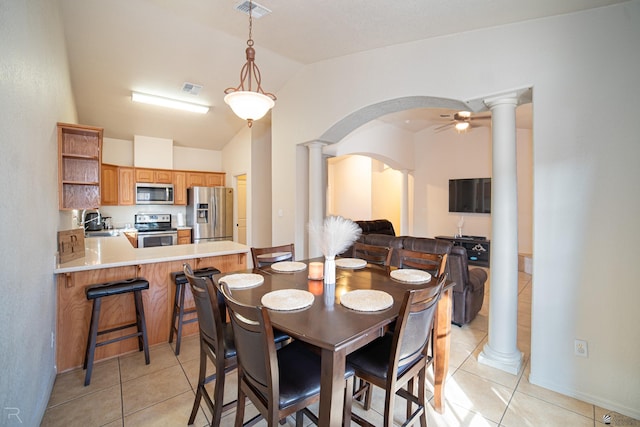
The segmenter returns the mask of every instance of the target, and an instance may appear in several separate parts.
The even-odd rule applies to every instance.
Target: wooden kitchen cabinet
[[[143,183],[163,183],[172,184],[172,170],[147,169],[141,168],[135,168],[135,174],[136,182]]]
[[[225,184],[225,174],[223,173],[207,173],[206,172],[205,177],[206,186],[212,187],[219,186],[224,186]]]
[[[130,167],[118,167],[118,205],[135,205],[135,177],[134,168]]]
[[[187,184],[187,188],[189,188],[197,186],[206,186],[205,172],[187,172],[187,179],[186,177]]]
[[[190,244],[191,242],[191,229],[179,229],[177,230],[178,240],[178,245],[186,244]]]
[[[101,176],[101,160],[103,133],[103,128],[63,123],[57,123],[58,145],[58,174],[59,210],[65,210],[95,208],[99,207],[101,202],[100,184]]]
[[[101,200],[100,206],[113,206],[118,205],[119,200],[118,197],[118,167],[114,165],[104,164],[102,164],[100,188]]]
[[[211,172],[187,172],[187,188],[198,186],[208,186],[206,187],[225,186],[225,173]]]
[[[135,205],[134,190],[134,168],[128,167],[122,167],[106,164],[102,164],[101,195],[101,206]]]
[[[124,234],[125,236],[133,247],[136,248],[138,247],[137,234],[137,232],[124,232]]]
[[[186,188],[187,190],[186,179],[186,172],[178,171],[173,172],[172,180],[174,187],[174,205],[187,205],[187,195]]]

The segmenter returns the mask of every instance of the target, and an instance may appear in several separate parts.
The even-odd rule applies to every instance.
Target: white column
[[[324,208],[325,186],[323,180],[323,172],[324,162],[322,152],[322,148],[327,144],[316,141],[306,144],[309,151],[309,165],[308,169],[309,173],[309,222],[318,226],[323,223],[325,213]],[[322,255],[319,244],[313,240],[310,235],[309,242],[309,249],[308,247],[309,258],[317,257]]]
[[[409,235],[409,193],[409,171],[405,169],[401,171],[402,175],[401,190],[400,222],[399,236]]]
[[[518,229],[517,206],[516,134],[515,109],[517,105],[517,95],[513,94],[485,100],[485,104],[492,110],[492,204],[491,209],[492,221],[489,325],[489,335],[488,340],[478,358],[479,363],[491,366],[513,374],[518,374],[522,366],[523,354],[517,349],[518,265]]]

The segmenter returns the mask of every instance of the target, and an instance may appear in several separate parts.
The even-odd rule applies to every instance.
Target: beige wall
[[[2,410],[0,424],[34,426],[40,424],[55,377],[55,352],[52,346],[52,334],[55,330],[56,294],[53,272],[57,242],[55,232],[59,224],[57,189],[57,141],[56,122],[75,122],[77,118],[71,89],[63,33],[56,2],[45,0],[14,1],[2,0],[0,6],[0,137],[2,143],[0,193],[1,240],[0,245],[0,274],[2,285],[2,297],[0,301],[0,324],[4,325],[0,342],[0,365],[2,369],[0,384],[0,399]],[[16,416],[8,420],[9,408]]]

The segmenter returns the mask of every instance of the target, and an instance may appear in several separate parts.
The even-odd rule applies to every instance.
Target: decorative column
[[[404,169],[400,172],[402,173],[401,192],[400,220],[400,226],[399,235],[409,235],[409,219],[408,215],[409,211],[409,170]]]
[[[479,363],[491,366],[513,374],[518,374],[522,366],[523,355],[517,348],[518,269],[517,165],[516,160],[516,132],[515,111],[518,101],[517,94],[513,93],[483,101],[492,111],[492,201],[491,210],[492,220],[489,327],[489,335],[488,340],[478,358]]]
[[[327,144],[319,141],[315,141],[306,144],[309,151],[309,162],[308,166],[309,176],[309,222],[317,226],[321,226],[323,222],[325,213],[324,209],[325,185],[323,181],[323,172],[324,162],[322,152],[322,148]],[[309,236],[308,249],[309,258],[317,257],[322,255],[319,243],[314,241],[312,236]]]

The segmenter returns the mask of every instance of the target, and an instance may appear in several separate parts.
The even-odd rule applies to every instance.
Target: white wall
[[[56,286],[53,273],[57,241],[56,230],[62,219],[58,214],[57,181],[57,140],[56,121],[75,123],[77,117],[71,90],[63,32],[56,3],[48,0],[13,1],[1,0],[0,5],[0,100],[0,140],[3,146],[0,162],[3,178],[0,182],[0,226],[2,238],[0,245],[0,274],[2,285],[2,297],[0,301],[0,323],[3,327],[0,343],[0,365],[2,369],[0,384],[1,425],[39,425],[48,401],[55,377],[55,353],[51,343],[51,335],[56,329]]]
[[[222,152],[217,150],[209,150],[177,146],[173,144],[172,151],[172,166],[167,169],[220,172],[223,171],[222,164]],[[103,154],[102,159],[103,163],[124,166],[134,166],[134,145],[133,141],[110,138],[103,138]],[[154,152],[152,151],[146,155],[154,157]]]
[[[134,165],[133,141],[110,138],[103,137],[103,142],[102,163],[108,164],[133,167]]]
[[[305,189],[295,186],[296,175],[304,171],[296,146],[309,140],[337,141],[327,138],[341,129],[360,126],[362,118],[356,113],[378,103],[413,96],[437,96],[460,100],[474,100],[520,88],[533,87],[533,249],[535,256],[533,280],[531,382],[640,419],[640,382],[636,381],[640,356],[636,310],[640,292],[635,251],[622,249],[620,236],[639,237],[640,193],[637,189],[640,173],[637,163],[640,152],[635,124],[640,87],[635,83],[640,71],[640,1],[636,0],[622,4],[583,12],[389,47],[313,64],[300,71],[278,94],[278,106],[273,113],[273,176],[273,212],[284,212],[273,224],[273,233],[304,243],[305,212],[300,208]],[[573,342],[576,337],[589,341],[590,358],[582,359],[573,356]],[[457,55],[459,46],[484,46],[466,50],[464,55]],[[349,73],[344,70],[366,70],[366,73]],[[416,176],[416,191],[421,188]]]
[[[365,156],[351,155],[331,158],[328,161],[328,180],[327,197],[330,201],[327,210],[327,215],[339,215],[353,220],[372,219],[371,182],[371,159]]]
[[[173,151],[173,169],[178,170],[187,170],[204,171],[217,172],[224,171],[222,164],[222,151],[216,150],[209,150],[176,146],[174,144]]]

